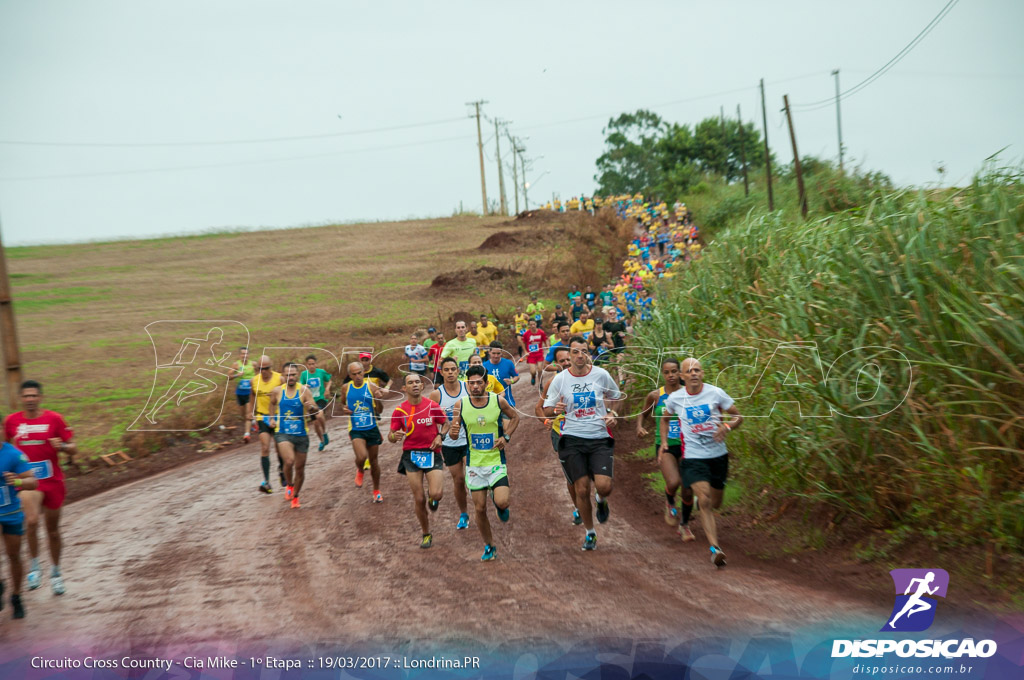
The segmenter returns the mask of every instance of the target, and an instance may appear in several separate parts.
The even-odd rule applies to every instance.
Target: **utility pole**
[[[834,69],[831,74],[835,77],[836,105],[837,129],[838,133],[839,155],[839,168],[842,175],[844,173],[843,164],[843,146],[841,125],[840,98],[839,69]]]
[[[515,151],[516,145],[506,126],[506,134],[511,146],[513,150],[513,161],[512,165],[514,185],[515,205],[515,211],[518,216],[519,213],[519,189],[518,170],[516,162],[516,155]]]
[[[498,165],[500,204],[500,214],[504,216],[508,216],[508,208],[506,199],[505,188],[503,180],[503,172],[501,155],[500,150],[500,132],[499,127],[500,123],[498,119],[495,119],[496,160]]]
[[[766,114],[764,84],[763,77],[760,81],[760,87],[762,107],[764,140],[767,183],[768,204],[770,212],[774,210],[771,167],[770,152],[768,141],[768,132]]]
[[[720,105],[720,123],[722,136],[723,158],[723,166],[722,168],[727,184],[729,180],[728,166],[729,168],[728,159],[729,155],[725,121],[724,116],[724,105]]]
[[[800,204],[802,217],[806,218],[808,210],[806,193],[802,175],[802,170],[798,153],[791,113],[788,101],[788,95],[784,95],[784,105],[791,138],[794,157],[794,165],[797,177]]]
[[[19,350],[14,313],[10,291],[10,284],[7,270],[6,255],[0,237],[0,340],[2,340],[3,357],[6,370],[6,378],[10,413],[20,409],[19,398],[19,390],[22,379]]]
[[[744,182],[745,196],[749,197],[749,187],[747,169],[747,165],[745,155],[745,145],[744,128],[741,113],[740,104],[737,104],[737,117],[739,125],[739,138],[741,157],[743,176]]]
[[[524,210],[529,211],[528,192],[528,188],[526,180],[526,175],[525,162],[522,154],[526,149],[522,146],[517,146],[516,150],[519,156],[521,171],[521,177],[523,182],[524,206]]]
[[[471,105],[475,107],[475,113],[478,136],[478,146],[481,182],[483,215],[488,215],[488,208],[486,191],[482,134],[480,120],[480,107],[488,102],[484,100],[467,103],[467,105]]]

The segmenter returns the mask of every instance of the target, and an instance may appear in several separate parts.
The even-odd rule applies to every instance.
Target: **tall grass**
[[[959,193],[887,192],[860,208],[803,221],[755,210],[718,234],[705,256],[676,277],[664,288],[654,320],[639,331],[641,343],[658,347],[697,346],[699,355],[715,348],[734,348],[710,354],[704,366],[708,382],[722,381],[742,412],[768,416],[750,420],[731,442],[746,479],[832,505],[838,518],[856,516],[875,525],[910,532],[946,546],[984,544],[1019,553],[1024,547],[1024,282],[1024,189],[1021,172],[988,169]],[[815,342],[823,364],[817,367],[813,350],[785,348],[786,362],[773,361],[762,376],[766,356],[781,343]],[[761,346],[758,368],[742,368],[752,355],[748,346]],[[799,400],[804,415],[781,402]],[[843,355],[829,373],[829,363]]]

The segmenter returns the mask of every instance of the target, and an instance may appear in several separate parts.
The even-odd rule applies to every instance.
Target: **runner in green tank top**
[[[466,383],[469,394],[454,405],[449,438],[458,439],[461,428],[466,428],[469,449],[466,464],[466,485],[472,494],[478,527],[485,542],[485,549],[481,559],[487,562],[496,558],[496,551],[492,541],[492,533],[487,514],[487,491],[491,491],[499,519],[506,523],[509,518],[509,491],[505,453],[506,446],[519,424],[519,413],[508,404],[503,396],[486,392],[488,372],[481,366],[473,366],[468,369]],[[499,437],[499,419],[503,415],[508,419],[503,425],[504,435]]]
[[[236,387],[235,394],[240,410],[243,427],[243,440],[246,444],[250,441],[252,422],[249,418],[249,410],[248,405],[251,398],[252,388],[252,383],[256,376],[256,371],[252,363],[248,358],[248,347],[243,347],[239,349],[240,357],[232,366],[229,380],[238,380]]]

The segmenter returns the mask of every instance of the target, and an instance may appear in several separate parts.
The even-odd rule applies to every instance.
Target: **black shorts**
[[[613,463],[614,441],[610,436],[598,439],[587,439],[563,434],[559,441],[559,458],[568,479],[573,483],[586,476],[594,477],[596,475],[613,476]]]
[[[378,428],[376,427],[366,430],[351,430],[349,433],[351,439],[363,439],[368,447],[373,446],[379,446],[383,440],[382,436]]]
[[[241,407],[249,403],[251,397],[251,393],[244,394],[240,393],[235,394],[237,402]]]
[[[267,423],[263,421],[262,416],[256,415],[257,419],[258,433],[267,433],[273,435],[275,432],[275,428],[271,427]]]
[[[669,444],[668,447],[668,451],[676,460],[678,464],[681,460],[682,456],[682,448],[681,444],[677,444],[673,445]]]
[[[413,463],[411,457],[411,451],[407,450],[403,450],[402,456],[399,462],[397,471],[401,474],[405,475],[407,471],[420,472],[429,472],[435,470],[443,470],[441,452],[433,452],[432,467],[422,468]]]
[[[559,452],[559,441],[561,437],[561,434],[553,429],[551,431],[551,439],[553,450],[557,456]]]
[[[723,490],[728,474],[728,453],[714,458],[705,459],[683,458],[680,463],[680,469],[683,485],[690,488],[693,483],[702,481],[708,482],[712,489]]]
[[[274,435],[275,442],[280,443],[287,442],[292,444],[295,453],[299,453],[304,454],[308,453],[309,445],[309,437],[306,435],[293,435],[278,433]]]
[[[468,443],[462,445],[450,446],[442,445],[441,449],[443,461],[445,466],[452,466],[464,462],[468,453]]]
[[[328,399],[316,399],[315,402],[318,408],[322,410],[326,409],[329,403]]]

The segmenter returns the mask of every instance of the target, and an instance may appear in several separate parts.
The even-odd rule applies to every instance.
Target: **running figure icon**
[[[935,573],[930,571],[922,578],[917,578],[911,579],[903,595],[909,595],[915,584],[918,584],[916,592],[908,598],[904,606],[889,622],[889,627],[895,629],[895,621],[905,614],[908,619],[914,614],[932,609],[934,605],[922,599],[923,595],[932,595],[939,590],[938,584],[933,588],[928,587],[935,579]]]
[[[181,370],[178,376],[164,394],[155,403],[145,417],[152,424],[157,424],[156,414],[169,402],[176,397],[175,405],[180,405],[185,399],[209,393],[217,389],[220,385],[203,373],[212,373],[226,378],[233,370],[224,364],[232,354],[229,350],[218,356],[214,350],[224,340],[224,332],[220,327],[214,327],[209,330],[205,338],[186,337],[182,341],[181,347],[170,363],[157,365],[157,369],[177,367]],[[201,366],[192,366],[207,351],[210,355]]]

